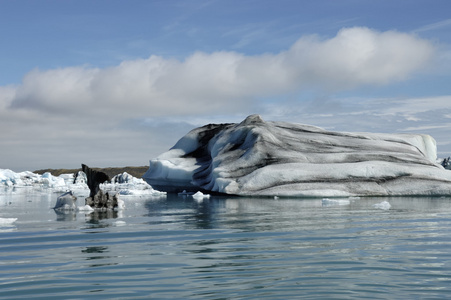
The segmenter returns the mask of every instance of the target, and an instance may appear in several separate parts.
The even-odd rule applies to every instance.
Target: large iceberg
[[[431,136],[420,134],[387,134],[332,132],[313,126],[283,122],[265,122],[259,115],[251,115],[240,123],[218,124],[210,124],[193,130],[179,140],[173,148],[150,161],[150,166],[143,178],[156,189],[169,192],[192,191],[202,191],[222,193],[233,195],[260,196],[339,197],[352,196],[451,195],[451,173],[436,162],[437,158],[436,142]]]

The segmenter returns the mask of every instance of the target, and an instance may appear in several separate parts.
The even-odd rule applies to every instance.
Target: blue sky
[[[3,128],[0,133],[0,168],[8,168],[18,171],[45,168],[77,168],[82,162],[92,166],[146,165],[148,161],[174,145],[179,138],[192,128],[213,122],[239,122],[249,114],[258,113],[266,120],[279,120],[316,125],[330,130],[430,134],[437,140],[439,156],[451,156],[450,126],[451,122],[451,1],[438,1],[368,1],[364,0],[324,1],[257,0],[225,1],[12,1],[0,0],[0,123]]]

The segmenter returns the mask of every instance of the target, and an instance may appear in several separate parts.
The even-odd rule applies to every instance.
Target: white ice
[[[86,205],[82,206],[78,206],[77,209],[78,211],[83,212],[91,212],[95,210],[91,207],[92,206]]]
[[[209,199],[210,197],[210,195],[209,194],[205,194],[199,191],[192,195],[192,197],[197,201],[203,201],[205,199]]]
[[[54,209],[59,210],[74,210],[77,208],[76,203],[77,198],[75,197],[71,191],[70,191],[60,195],[57,199],[57,201],[54,207]]]
[[[54,194],[55,193],[62,193],[57,199],[55,204],[52,208],[61,212],[67,211],[90,212],[95,210],[88,205],[84,205],[85,199],[89,194],[86,176],[81,170],[77,177],[73,174],[64,174],[57,176],[47,173],[40,175],[29,171],[17,173],[7,169],[0,169],[0,194],[12,194],[33,192]],[[125,172],[114,177],[111,183],[106,183],[99,185],[106,191],[114,191],[119,193],[119,197],[117,210],[123,210],[128,202],[140,199],[154,198],[166,197],[166,192],[161,192],[154,189],[146,182]],[[0,220],[1,224],[9,220]],[[77,199],[72,199],[73,195]]]
[[[85,181],[80,182],[80,180],[74,183],[74,174],[63,174],[59,176],[53,176],[51,173],[47,172],[42,175],[28,171],[21,172],[17,173],[8,169],[0,169],[0,187],[6,188],[19,188],[32,187],[36,189],[44,189],[56,192],[65,192],[69,190],[88,189]]]
[[[382,201],[382,202],[374,204],[373,207],[377,209],[385,210],[389,210],[391,207],[390,203],[387,201]]]
[[[134,177],[126,172],[115,176],[111,179],[111,183],[105,183],[100,185],[100,188],[107,191],[117,191],[120,197],[130,198],[127,196],[134,197],[146,197],[150,196],[155,197],[165,197],[167,192],[161,192],[152,188],[149,184],[142,179]]]

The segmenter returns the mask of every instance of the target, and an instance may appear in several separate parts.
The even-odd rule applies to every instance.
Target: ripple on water
[[[33,209],[29,209],[28,202],[16,195],[4,202],[0,218],[17,218],[11,231],[3,231],[0,235],[0,299],[29,297],[45,299],[76,298],[206,298],[291,298],[295,297],[316,298],[442,298],[451,292],[451,259],[450,255],[451,204],[448,198],[372,198],[350,199],[339,205],[325,205],[321,199],[259,199],[212,197],[202,202],[169,196],[165,199],[141,199],[120,213],[110,214],[88,213],[71,213],[61,216],[49,209],[51,202],[47,197],[33,197]],[[379,209],[373,205],[385,201],[391,204],[389,209]]]

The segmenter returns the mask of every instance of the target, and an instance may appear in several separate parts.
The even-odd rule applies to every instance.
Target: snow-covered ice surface
[[[431,136],[419,134],[388,134],[332,132],[313,126],[281,122],[264,122],[259,115],[251,115],[239,124],[210,124],[193,130],[179,140],[173,148],[150,161],[150,166],[143,178],[157,190],[176,192],[184,190],[191,192],[199,191],[216,192],[234,195],[255,196],[338,197],[363,196],[396,196],[409,195],[424,196],[451,195],[451,173],[436,162],[437,158],[436,142]]]

